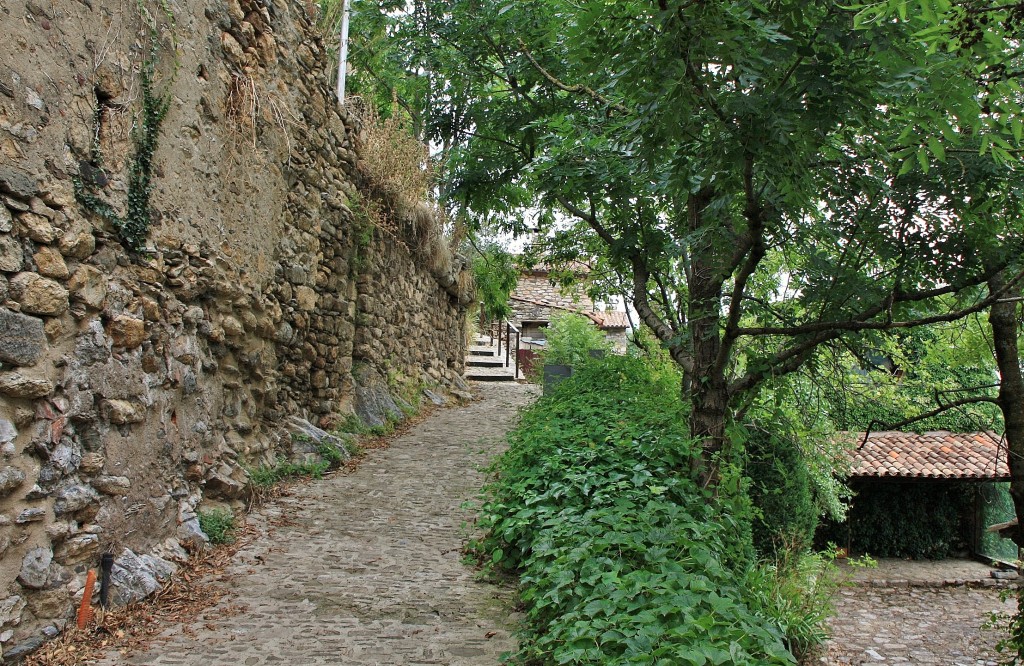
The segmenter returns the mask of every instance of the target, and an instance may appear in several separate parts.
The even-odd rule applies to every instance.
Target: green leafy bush
[[[716,498],[702,491],[689,477],[691,446],[686,425],[686,411],[678,396],[678,376],[673,372],[654,373],[642,360],[613,357],[590,363],[525,412],[520,425],[510,436],[510,451],[495,465],[496,480],[486,488],[480,523],[487,535],[472,545],[473,553],[496,568],[519,573],[527,623],[516,659],[520,664],[796,664],[786,629],[810,644],[814,635],[799,620],[820,630],[820,612],[801,616],[802,592],[779,586],[780,575],[754,566],[747,534],[745,503],[721,494]]]
[[[567,312],[554,314],[546,328],[546,346],[541,354],[544,364],[562,364],[578,368],[590,359],[590,350],[601,350],[607,353],[611,351],[611,344],[597,326],[584,316]]]
[[[752,525],[754,545],[760,555],[773,559],[783,550],[804,551],[811,545],[818,522],[819,509],[814,499],[810,477],[798,443],[786,433],[770,432],[756,425],[746,429],[746,474],[750,480],[749,494],[756,510]]]
[[[513,313],[509,301],[510,295],[517,285],[519,272],[515,265],[514,258],[511,254],[496,245],[492,245],[483,249],[472,261],[472,269],[476,287],[477,299],[481,304],[485,316],[490,320],[505,320]]]
[[[330,469],[331,463],[326,460],[304,463],[293,463],[282,458],[272,465],[261,465],[255,469],[249,470],[250,483],[257,488],[268,488],[288,478],[302,477],[321,478],[323,474]]]
[[[827,623],[834,610],[832,599],[839,583],[832,552],[820,553],[790,549],[780,549],[776,560],[751,569],[747,575],[748,603],[754,613],[769,620],[785,634],[787,647],[802,664],[829,636]]]
[[[235,516],[229,509],[211,509],[206,511],[199,511],[197,515],[201,529],[207,536],[213,545],[227,544],[234,542],[233,533]]]

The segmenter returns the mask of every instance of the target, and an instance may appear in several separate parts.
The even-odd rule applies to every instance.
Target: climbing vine
[[[93,173],[102,173],[104,160],[100,143],[101,127],[104,110],[103,103],[98,104],[94,117],[94,130],[88,165],[80,167],[80,173],[73,178],[76,198],[84,208],[112,224],[125,244],[132,250],[142,251],[151,222],[150,199],[152,190],[153,162],[161,126],[169,109],[171,95],[157,92],[154,85],[155,67],[158,48],[158,39],[155,26],[150,25],[151,48],[141,67],[140,80],[142,103],[141,117],[132,132],[133,151],[128,166],[128,189],[124,214],[119,214],[115,208],[100,196],[98,188],[105,184],[105,177],[95,177]]]

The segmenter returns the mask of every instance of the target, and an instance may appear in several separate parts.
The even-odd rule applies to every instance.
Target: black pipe
[[[109,594],[110,580],[113,562],[113,554],[107,553],[102,555],[101,560],[101,575],[102,573],[100,592],[100,603],[102,608],[107,609],[109,606]]]

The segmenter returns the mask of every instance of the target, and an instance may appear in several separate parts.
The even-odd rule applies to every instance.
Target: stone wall
[[[209,500],[241,503],[249,468],[289,454],[288,428],[333,427],[355,412],[370,424],[403,413],[393,386],[448,388],[462,383],[465,306],[471,301],[461,259],[438,268],[409,251],[411,240],[367,226],[359,204],[366,191],[357,120],[334,103],[328,59],[304,2],[297,0],[189,0],[143,5],[110,0],[50,3],[10,0],[0,6],[0,223],[0,644],[10,657],[63,628],[89,567],[95,567],[102,552],[115,554],[116,598],[125,602],[151,592],[185,555],[181,542],[202,542],[195,511]],[[144,101],[142,78],[148,63],[155,69],[153,91],[170,101],[153,157],[150,227],[143,252],[130,251],[116,225],[96,214],[81,192],[89,191],[125,218],[140,190],[133,182]]]

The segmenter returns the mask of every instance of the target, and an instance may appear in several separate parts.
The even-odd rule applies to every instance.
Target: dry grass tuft
[[[433,199],[433,176],[428,148],[415,137],[397,110],[390,118],[382,119],[373,107],[356,100],[350,104],[360,118],[359,148],[368,194],[363,203],[364,211],[372,224],[406,246],[433,275],[449,277],[456,269],[455,250],[464,237],[465,229],[460,225],[448,224],[444,212]]]
[[[414,136],[398,112],[383,120],[371,105],[362,103],[359,113],[362,124],[360,135],[361,153],[367,175],[374,190],[393,208],[393,212],[404,218],[413,218],[415,209],[428,198],[433,182],[428,148]]]
[[[287,108],[278,98],[277,94],[270,90],[250,72],[232,73],[225,101],[225,113],[230,122],[229,127],[235,130],[236,134],[246,142],[251,144],[253,149],[257,148],[261,124],[267,123],[281,130],[280,134],[288,141],[287,125],[295,122]]]

